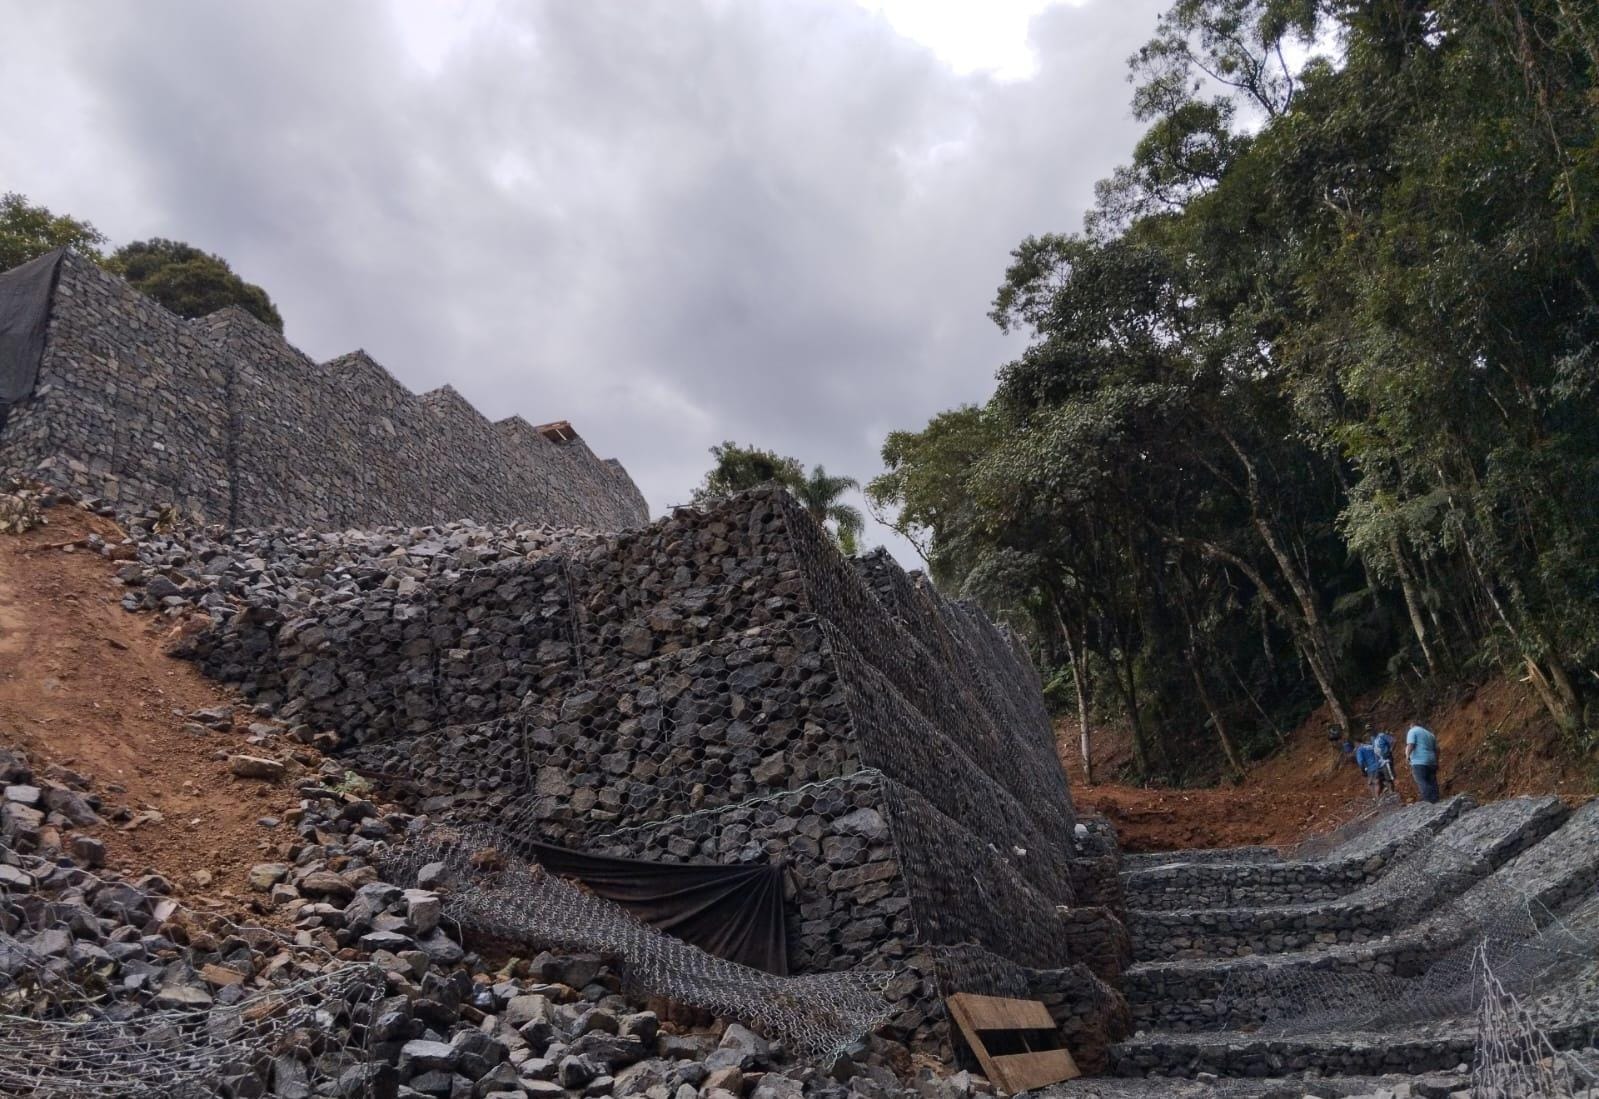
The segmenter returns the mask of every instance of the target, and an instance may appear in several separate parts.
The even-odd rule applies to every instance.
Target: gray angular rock
[[[525,994],[512,997],[507,1003],[502,1014],[503,1020],[515,1030],[530,1022],[539,1021],[547,1023],[553,1021],[554,1011],[552,1003],[546,996],[534,994]]]
[[[750,1099],[804,1099],[804,1090],[801,1082],[779,1073],[767,1072],[761,1079],[751,1094]]]
[[[561,1059],[557,1068],[557,1079],[562,1086],[568,1089],[579,1089],[603,1073],[602,1067],[582,1056],[570,1054]]]
[[[346,878],[331,870],[317,870],[298,878],[296,884],[301,893],[313,896],[321,896],[347,901],[355,896],[355,889]]]
[[[209,1008],[213,1002],[213,996],[203,988],[189,985],[164,985],[157,991],[155,1002],[157,1006],[167,1008],[191,1009],[196,1008]]]
[[[459,1055],[457,1049],[448,1043],[423,1039],[416,1039],[405,1043],[401,1049],[401,1056],[412,1065],[414,1069],[425,1071],[435,1069],[449,1071],[453,1071],[458,1061]]]
[[[25,806],[36,808],[42,804],[43,796],[42,791],[38,786],[22,784],[5,786],[3,793],[4,800]]]
[[[630,1066],[615,1074],[614,1093],[618,1095],[642,1095],[652,1088],[659,1086],[664,1087],[673,1077],[673,1065],[668,1061],[656,1058],[644,1060]]]
[[[418,939],[418,945],[433,963],[445,966],[458,964],[465,956],[465,950],[441,929],[435,929],[432,933]]]
[[[617,1069],[637,1063],[646,1056],[647,1051],[644,1045],[637,1037],[614,1035],[601,1031],[591,1031],[576,1038],[570,1045],[571,1052],[605,1066],[614,1074]]]

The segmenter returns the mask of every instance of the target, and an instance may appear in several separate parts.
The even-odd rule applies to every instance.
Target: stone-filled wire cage
[[[323,568],[318,562],[354,528],[470,517],[499,524],[530,520],[610,530],[643,521],[644,501],[617,465],[596,459],[565,424],[552,433],[513,419],[491,425],[449,388],[415,397],[361,352],[318,365],[236,310],[185,322],[79,257],[60,252],[0,277],[11,320],[0,334],[0,468],[134,507],[173,502],[184,515],[283,528],[227,534],[204,570],[219,624],[187,642],[188,656],[295,725],[336,733],[359,764],[403,780],[427,810],[444,818],[532,820],[542,839],[585,851],[673,863],[784,863],[788,877],[789,959],[800,973],[895,967],[908,975],[894,986],[902,1029],[939,1028],[938,992],[1049,990],[1069,1027],[1114,1016],[1113,981],[1127,952],[1113,916],[1115,872],[1104,844],[1082,844],[1036,677],[1014,637],[878,554],[851,563],[785,491],[766,488],[617,534],[509,526],[480,542],[435,529],[353,532],[372,541],[395,537],[395,551]],[[257,582],[268,563],[304,565],[290,587]]]
[[[44,482],[130,510],[171,504],[182,515],[234,526],[285,525],[334,530],[391,523],[531,520],[611,531],[648,522],[648,504],[620,464],[595,455],[568,423],[535,427],[516,415],[491,423],[450,386],[415,395],[363,351],[317,363],[237,306],[186,321],[82,256],[60,249],[0,275],[0,474]]]
[[[790,962],[798,973],[893,968],[905,975],[891,986],[901,1031],[931,1042],[948,1038],[939,999],[953,990],[1040,995],[1052,1004],[1081,1058],[1090,1064],[1125,1014],[1112,984],[1125,959],[1125,935],[1112,913],[1096,905],[1116,867],[1082,842],[1036,674],[1017,640],[974,609],[947,599],[880,553],[850,562],[784,490],[756,490],[616,536],[557,540],[541,551],[424,581],[403,598],[379,583],[317,621],[245,613],[194,641],[192,654],[214,674],[243,681],[295,719],[340,731],[358,768],[400,785],[421,809],[445,819],[532,821],[541,840],[596,854],[674,863],[780,862],[786,867]]]

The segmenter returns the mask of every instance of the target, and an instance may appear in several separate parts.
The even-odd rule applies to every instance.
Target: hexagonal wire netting
[[[221,1094],[262,1094],[274,1088],[333,1086],[352,1098],[366,1095],[374,1063],[367,1044],[373,1013],[385,994],[385,976],[371,964],[345,962],[272,929],[246,926],[162,898],[153,910],[121,904],[126,886],[0,845],[0,864],[11,869],[0,890],[0,1095],[53,1099],[206,1099]],[[150,979],[109,980],[120,964],[93,941],[75,938],[67,922],[73,912],[121,912],[122,928],[142,930],[143,936],[118,936],[118,957]],[[201,996],[202,983],[179,952],[176,942],[214,942],[227,985]],[[269,946],[276,954],[270,972],[255,972],[251,960]]]

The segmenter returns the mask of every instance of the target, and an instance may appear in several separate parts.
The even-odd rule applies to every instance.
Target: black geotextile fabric
[[[10,407],[29,395],[33,389],[43,351],[52,294],[63,254],[63,250],[56,250],[0,275],[0,425]]]
[[[688,942],[716,956],[781,976],[788,973],[786,918],[783,902],[783,869],[766,863],[732,866],[671,864],[591,854],[535,841],[531,853],[544,868],[557,875],[577,880],[595,894],[616,903],[650,926]]]

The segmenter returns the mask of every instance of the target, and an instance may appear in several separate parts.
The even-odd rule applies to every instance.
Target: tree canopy
[[[0,196],[0,271],[5,271],[59,248],[66,247],[98,261],[107,238],[91,224],[63,215],[55,215],[46,207],[32,204],[21,194],[11,192]]]
[[[1030,335],[1025,352],[1000,368],[993,399],[889,436],[868,495],[927,556],[936,581],[1027,618],[1046,658],[1070,670],[1082,718],[1112,715],[1132,728],[1139,772],[1176,779],[1235,770],[1318,704],[1345,729],[1359,725],[1351,698],[1395,677],[1423,697],[1435,686],[1511,668],[1536,688],[1568,747],[1591,748],[1599,716],[1599,244],[1599,11],[1564,0],[1177,0],[1131,63],[1135,114],[1150,126],[1126,165],[1101,184],[1083,233],[1042,233],[1019,244],[992,306],[996,323]],[[1336,43],[1337,55],[1292,64],[1316,43]]]
[[[63,246],[94,260],[173,312],[187,318],[200,317],[234,304],[281,333],[283,320],[265,290],[240,278],[224,259],[182,242],[153,238],[124,245],[107,256],[102,250],[108,239],[89,222],[51,212],[47,207],[30,203],[25,196],[12,192],[0,196],[0,272],[9,269]]]
[[[108,268],[119,274],[133,286],[178,315],[189,318],[201,317],[228,306],[238,306],[277,331],[282,332],[283,322],[277,309],[263,289],[240,278],[223,259],[185,243],[158,238],[128,244],[116,250],[107,261]]]
[[[770,483],[788,486],[798,483],[803,477],[803,467],[796,459],[780,456],[771,451],[727,441],[709,448],[715,463],[692,494],[692,501],[697,504],[724,498],[735,493]]]
[[[715,463],[691,496],[694,503],[704,503],[767,484],[777,484],[788,490],[847,554],[858,553],[858,539],[864,528],[864,519],[859,510],[842,501],[846,492],[861,488],[854,478],[829,475],[821,464],[808,473],[798,460],[756,447],[727,441],[709,448]]]
[[[824,467],[819,464],[807,474],[787,486],[791,492],[813,518],[831,532],[843,552],[853,555],[859,551],[858,540],[864,528],[864,519],[860,511],[841,499],[847,491],[860,489],[859,483],[851,477],[827,475]]]

